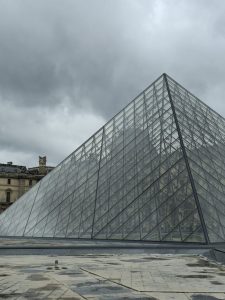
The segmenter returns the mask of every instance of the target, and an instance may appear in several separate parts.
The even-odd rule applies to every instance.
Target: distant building
[[[42,157],[39,156],[39,166],[30,168],[28,168],[25,166],[14,165],[11,161],[6,164],[0,163],[0,212],[4,211],[7,208],[34,185],[55,167],[46,166],[46,156]]]

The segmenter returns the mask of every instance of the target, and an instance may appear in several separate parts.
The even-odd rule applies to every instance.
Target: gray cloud
[[[21,0],[0,0],[0,99],[2,124],[0,142],[0,161],[16,160],[20,163],[33,164],[37,155],[47,153],[51,163],[57,163],[95,130],[133,98],[164,71],[225,116],[224,92],[225,88],[225,55],[225,2],[218,0],[174,0],[170,1],[162,0],[153,1],[145,0],[64,0],[41,0],[37,1]]]

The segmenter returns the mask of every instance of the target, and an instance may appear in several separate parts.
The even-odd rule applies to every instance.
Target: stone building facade
[[[0,163],[0,213],[6,209],[40,180],[54,168],[50,166],[46,166],[46,156],[42,157],[39,156],[39,164],[37,167],[27,168],[26,166],[14,165],[11,161],[6,164]]]

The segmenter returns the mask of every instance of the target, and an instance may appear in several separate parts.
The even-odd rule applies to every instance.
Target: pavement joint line
[[[71,290],[71,288],[66,284],[58,280],[54,277],[51,276],[51,274],[49,274],[49,277],[58,283],[63,285],[66,289],[66,291],[64,292],[70,291],[74,292],[75,291]],[[87,300],[89,299],[80,294],[76,291],[77,295],[78,295],[82,298],[86,300]]]
[[[82,270],[98,277],[105,279],[105,281],[108,281],[113,283],[117,285],[119,285],[126,288],[136,292],[140,292],[140,291],[129,286],[127,286],[121,283],[114,281],[113,280],[97,274],[88,270],[87,270],[83,268],[79,268]]]
[[[139,290],[132,288],[134,287],[127,286],[121,283],[116,282],[113,280],[109,278],[107,278],[103,276],[88,270],[81,267],[80,269],[88,273],[104,279],[105,279],[105,281],[113,282],[113,283],[121,286],[127,288],[136,292],[144,293],[148,292],[153,293],[173,293],[177,294],[190,293],[189,291],[185,291],[167,290],[162,291],[154,290]],[[211,293],[217,294],[224,293],[225,295],[225,289],[224,291],[214,292],[196,291],[194,293],[208,294]]]
[[[49,296],[56,290],[58,289],[56,287],[54,290],[53,288],[51,292],[50,290],[50,293],[47,295]],[[47,276],[52,277],[50,275]],[[53,279],[55,280],[54,277]],[[51,279],[52,279],[52,278],[51,277]],[[58,283],[58,282],[57,281],[57,283]]]

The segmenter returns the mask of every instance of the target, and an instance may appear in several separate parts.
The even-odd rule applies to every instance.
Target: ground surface
[[[34,256],[30,255],[22,256],[0,256],[0,299],[72,299],[110,299],[120,300],[124,299],[167,300],[174,299],[185,300],[189,299],[196,300],[208,300],[225,299],[225,267],[208,260],[203,257],[195,255],[177,255],[131,254],[125,254],[117,255],[107,254],[101,255],[59,256]]]

